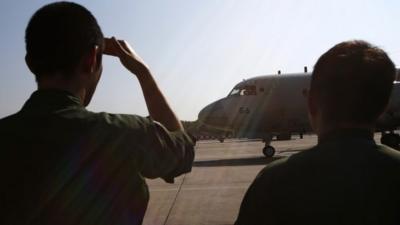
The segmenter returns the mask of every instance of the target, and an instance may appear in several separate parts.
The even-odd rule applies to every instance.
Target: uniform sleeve
[[[148,117],[143,117],[132,115],[119,115],[122,121],[120,127],[129,130],[129,135],[126,135],[127,131],[124,131],[125,137],[124,149],[132,152],[139,168],[141,174],[147,178],[163,178],[166,182],[173,183],[175,177],[191,171],[194,158],[194,153],[195,139],[184,131],[170,132],[161,124]]]
[[[149,124],[145,138],[142,155],[142,164],[141,171],[142,175],[148,178],[156,178],[160,177],[169,183],[174,183],[174,178],[183,174],[191,171],[194,158],[194,153],[195,139],[184,131],[170,132],[161,124],[148,118]]]

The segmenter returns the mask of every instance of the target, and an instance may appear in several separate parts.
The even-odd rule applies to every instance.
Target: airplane
[[[303,73],[283,74],[278,70],[278,74],[253,77],[236,84],[227,96],[208,105],[199,112],[198,117],[198,122],[204,126],[216,129],[223,132],[228,136],[232,136],[240,138],[261,139],[266,143],[262,153],[267,157],[273,157],[275,153],[275,148],[271,146],[271,142],[276,135],[276,140],[290,140],[293,133],[299,134],[302,139],[304,133],[313,132],[309,122],[306,96],[311,78],[311,74],[307,72],[306,66]],[[400,82],[395,81],[391,97],[388,108],[385,112],[379,119],[376,129],[376,131],[382,132],[381,143],[382,143],[398,149],[400,142],[400,135],[393,132],[400,124]],[[224,137],[218,138],[223,143]]]

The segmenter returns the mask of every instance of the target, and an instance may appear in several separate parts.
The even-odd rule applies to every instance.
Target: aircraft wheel
[[[224,138],[220,138],[218,139],[220,143],[223,143],[224,142]]]
[[[400,135],[399,134],[389,133],[388,134],[384,134],[381,138],[381,143],[395,149],[397,149],[399,150],[400,139]]]
[[[267,146],[263,148],[263,154],[268,158],[273,157],[275,153],[275,148],[271,146]]]

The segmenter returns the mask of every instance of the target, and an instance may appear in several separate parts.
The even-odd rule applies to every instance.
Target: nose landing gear
[[[264,143],[265,141],[265,146],[262,151],[265,157],[270,158],[274,156],[275,152],[275,148],[270,145],[272,140],[272,136],[270,135],[266,137],[263,140]]]
[[[274,156],[275,152],[275,148],[269,145],[267,147],[266,145],[263,149],[263,154],[266,156],[264,157],[270,158]]]

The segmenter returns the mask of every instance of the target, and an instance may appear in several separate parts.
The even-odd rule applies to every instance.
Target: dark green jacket
[[[384,146],[376,145],[369,131],[351,130],[342,130],[329,135],[316,146],[310,149],[281,160],[275,161],[262,170],[248,190],[243,200],[237,220],[235,225],[298,224],[333,224],[337,225],[344,224],[370,224],[391,225],[400,224],[400,152]]]
[[[124,224],[141,224],[149,198],[148,188],[143,177],[152,178],[161,177],[170,182],[177,176],[191,170],[194,154],[194,142],[185,132],[169,132],[161,125],[148,118],[138,116],[90,112],[81,105],[78,98],[66,92],[53,90],[34,92],[20,112],[0,120],[1,211],[0,224]]]

